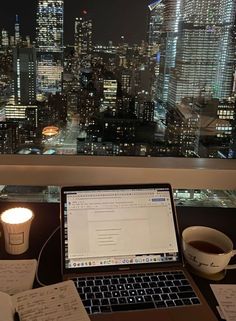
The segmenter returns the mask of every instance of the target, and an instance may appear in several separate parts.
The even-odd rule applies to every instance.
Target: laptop
[[[77,186],[61,187],[61,214],[62,272],[64,280],[72,279],[76,286],[91,320],[113,320],[117,321],[134,320],[197,321],[201,320],[212,321],[217,320],[203,296],[184,267],[181,252],[180,241],[171,184],[131,184],[129,185]]]

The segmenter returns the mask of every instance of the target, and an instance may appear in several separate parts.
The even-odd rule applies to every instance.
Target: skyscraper
[[[165,7],[162,0],[159,0],[154,2],[148,6],[149,10],[149,14],[148,35],[148,54],[150,66],[154,69],[155,78],[154,79],[151,90],[152,94],[152,97],[156,98],[156,94],[157,84],[160,66],[160,50],[161,36],[164,19],[164,9]]]
[[[183,98],[188,97],[209,97],[221,100],[229,98],[232,92],[233,69],[234,63],[234,47],[233,30],[235,15],[235,0],[183,0],[182,15],[178,30],[178,38],[176,50],[176,63],[170,71],[168,102],[173,107],[180,103]]]
[[[162,2],[164,6],[163,21],[161,34],[160,47],[160,66],[158,79],[157,86],[157,97],[164,102],[167,102],[169,89],[169,83],[171,70],[175,67],[176,61],[176,55],[177,43],[179,28],[179,23],[181,15],[181,6],[182,0],[163,0]]]
[[[38,94],[54,94],[57,92],[61,92],[62,88],[63,55],[63,30],[64,8],[63,0],[39,0],[38,4],[37,15],[36,35],[37,57],[38,68],[37,72],[38,80]]]
[[[149,57],[154,57],[154,60],[155,59],[159,50],[161,35],[162,28],[164,15],[164,7],[165,7],[162,0],[159,0],[154,2],[148,6],[149,10],[149,16],[148,37],[148,41],[149,49],[148,47]]]
[[[84,10],[79,18],[76,18],[75,23],[75,50],[76,56],[79,62],[80,67],[90,67],[91,62],[90,64],[92,49],[92,21],[89,17],[87,11]]]
[[[35,48],[21,48],[17,47],[13,49],[13,62],[14,84],[14,89],[15,105],[31,105],[35,103],[36,99],[36,53]]]
[[[20,30],[19,17],[20,16],[16,15],[15,26],[15,45],[18,45],[20,41]]]

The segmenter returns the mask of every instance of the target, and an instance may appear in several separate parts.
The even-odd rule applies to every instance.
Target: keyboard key
[[[179,299],[175,300],[174,301],[176,305],[176,306],[180,306],[183,305],[183,301],[181,300],[177,300]]]
[[[143,302],[145,303],[130,304],[126,304],[112,305],[111,308],[113,312],[120,311],[138,310],[148,309],[153,308],[155,307],[153,302]]]
[[[190,286],[184,285],[186,286],[179,286],[178,288],[180,293],[181,292],[188,292],[192,291],[192,287]]]
[[[155,302],[156,308],[165,308],[166,306],[166,305],[164,301],[157,301]]]
[[[95,306],[99,306],[100,304],[100,300],[98,299],[92,299],[91,302],[92,300],[92,305]]]
[[[182,299],[183,303],[186,305],[191,305],[192,303],[190,299]]]
[[[118,298],[119,305],[120,304],[126,304],[127,302],[126,298],[122,297]]]
[[[127,301],[129,304],[134,303],[135,303],[135,298],[133,297],[127,297]]]
[[[151,302],[153,300],[151,295],[145,295],[144,297],[144,301],[147,302]]]
[[[200,304],[200,300],[196,297],[197,298],[192,298],[191,301],[193,304]]]
[[[100,313],[100,307],[98,306],[95,306],[91,307],[91,309],[92,313],[97,314],[95,313]]]
[[[120,292],[118,291],[113,291],[112,294],[113,297],[120,297]]]
[[[128,290],[133,289],[133,285],[131,284],[125,284],[125,288]]]
[[[100,280],[95,280],[94,283],[96,286],[102,285],[102,281]]]
[[[91,300],[89,299],[85,300],[82,301],[84,306],[86,307],[90,307],[91,305]]]
[[[95,293],[95,298],[99,299],[103,298],[103,292],[99,292]]]
[[[86,312],[89,314],[91,314],[91,310],[90,307],[85,307]]]
[[[174,301],[170,300],[168,300],[165,302],[168,307],[172,307],[176,305],[175,304]]]
[[[101,299],[101,305],[109,305],[109,300],[107,299]]]
[[[177,293],[178,297],[182,299],[183,298],[191,298],[196,297],[195,293],[193,292],[179,292]]]
[[[110,298],[110,303],[111,305],[116,304],[118,304],[118,299],[116,298]]]
[[[111,312],[111,307],[109,306],[101,306],[100,308],[102,313],[106,313]]]
[[[138,295],[145,295],[146,294],[144,290],[142,289],[138,289],[137,291]]]
[[[95,296],[95,294],[90,292],[86,294],[86,299],[93,299]]]
[[[142,296],[138,296],[136,297],[135,298],[136,302],[139,303],[144,302],[144,298]]]
[[[154,295],[152,296],[154,301],[160,301],[161,300],[161,296],[156,294],[157,295]]]

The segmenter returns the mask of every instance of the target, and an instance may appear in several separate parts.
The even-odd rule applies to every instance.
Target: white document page
[[[0,260],[0,291],[10,294],[10,295],[18,293],[32,288],[36,270],[37,262],[36,260]]]
[[[232,284],[213,284],[212,283],[211,288],[217,300],[224,317],[225,320],[230,321],[235,321],[236,319],[236,285]]]

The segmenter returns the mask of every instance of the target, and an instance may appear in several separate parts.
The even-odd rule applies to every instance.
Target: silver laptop
[[[135,320],[150,321],[154,320],[209,321],[217,320],[204,298],[185,269],[183,264],[180,246],[178,229],[171,186],[167,184],[147,184],[141,185],[133,184],[133,185],[61,187],[61,215],[62,267],[63,279],[73,279],[91,320]]]

